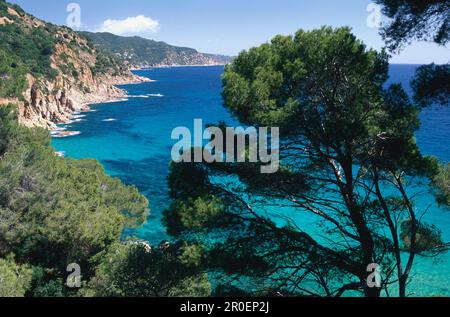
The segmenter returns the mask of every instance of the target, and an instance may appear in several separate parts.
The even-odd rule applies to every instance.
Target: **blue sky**
[[[265,42],[277,34],[292,34],[299,29],[312,29],[324,25],[339,26],[348,25],[352,27],[355,34],[370,47],[381,49],[383,43],[376,27],[369,27],[367,19],[375,13],[368,11],[368,5],[373,2],[368,0],[199,0],[30,0],[8,0],[20,5],[27,11],[38,17],[59,25],[65,25],[67,20],[67,4],[74,2],[79,3],[81,10],[81,30],[99,31],[108,30],[125,35],[137,35],[167,42],[171,44],[196,48],[202,52],[235,55],[240,51]],[[431,43],[415,43],[397,56],[393,56],[392,63],[413,63],[420,64],[433,62],[446,64],[450,59],[450,49],[441,47]]]

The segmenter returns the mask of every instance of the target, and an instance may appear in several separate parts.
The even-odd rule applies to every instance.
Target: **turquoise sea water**
[[[111,103],[92,106],[93,112],[84,113],[81,121],[68,125],[68,130],[81,132],[77,136],[53,139],[53,146],[59,151],[65,152],[66,156],[76,158],[94,158],[100,161],[110,175],[120,177],[125,183],[135,185],[150,199],[152,214],[142,229],[127,232],[155,244],[168,237],[160,221],[162,212],[168,204],[166,179],[170,160],[171,149],[175,141],[171,140],[171,134],[174,127],[183,126],[193,129],[193,120],[200,117],[205,124],[224,121],[230,126],[239,125],[222,105],[220,76],[224,67],[178,67],[136,71],[137,74],[151,78],[155,82],[122,86],[130,96],[127,100]],[[421,114],[422,127],[417,134],[418,143],[425,154],[437,156],[444,162],[450,161],[450,107],[426,109]],[[415,274],[411,288],[415,295],[450,295],[450,255],[446,254],[436,259],[417,259]],[[425,192],[421,194],[417,202],[417,208],[430,208],[424,217],[426,221],[437,225],[443,232],[444,239],[450,242],[450,210],[436,207],[432,196]],[[416,65],[392,65],[390,82],[400,82],[410,93],[409,82],[415,71]],[[286,214],[292,214],[301,224],[310,221],[293,214],[291,210],[277,210]]]

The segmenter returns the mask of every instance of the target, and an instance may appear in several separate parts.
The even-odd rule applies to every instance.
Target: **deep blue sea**
[[[94,158],[100,161],[110,175],[118,177],[128,184],[135,185],[150,201],[152,213],[147,223],[142,229],[126,232],[127,235],[136,235],[155,244],[168,237],[160,221],[162,211],[169,204],[166,179],[171,158],[171,149],[175,141],[171,140],[171,134],[174,127],[183,126],[193,129],[193,119],[201,118],[205,124],[225,121],[230,127],[238,125],[222,105],[220,77],[224,67],[217,67],[192,67],[158,68],[147,70],[136,71],[137,74],[151,78],[154,82],[121,86],[128,91],[130,97],[119,102],[91,106],[94,111],[85,113],[80,121],[66,126],[68,130],[81,132],[76,136],[53,139],[53,146],[59,151],[63,151],[66,156],[76,158]],[[421,114],[422,127],[417,134],[417,139],[423,153],[439,157],[442,162],[450,162],[450,107],[437,107],[424,110]],[[410,291],[414,295],[430,296],[435,295],[450,295],[450,253],[435,259],[417,259]],[[436,207],[432,196],[425,192],[419,197],[416,208],[430,208],[424,218],[427,222],[435,224],[442,230],[445,241],[450,241],[450,210]],[[417,66],[411,65],[391,65],[391,82],[400,82],[410,93],[409,82]],[[297,221],[304,222],[305,218]]]

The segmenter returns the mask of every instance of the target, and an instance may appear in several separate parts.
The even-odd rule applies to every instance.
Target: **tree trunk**
[[[365,296],[365,297],[376,298],[380,297],[381,293],[381,288],[375,288],[377,287],[371,288],[370,288],[366,286],[364,290]],[[364,282],[366,282],[365,280]]]
[[[399,280],[399,297],[401,298],[405,298],[406,296],[406,287],[407,277],[403,275],[402,275],[400,279]]]

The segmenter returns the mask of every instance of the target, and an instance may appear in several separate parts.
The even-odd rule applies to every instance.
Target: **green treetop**
[[[220,276],[218,280],[234,293],[336,296],[340,296],[350,291],[360,292],[366,296],[380,296],[382,291],[391,293],[391,284],[396,283],[399,296],[407,296],[407,285],[416,256],[439,252],[442,244],[437,230],[427,230],[433,237],[418,236],[419,229],[424,227],[420,222],[408,183],[436,174],[436,160],[422,156],[415,142],[414,134],[419,126],[418,109],[410,103],[406,94],[399,84],[384,88],[388,75],[388,59],[386,54],[370,50],[346,28],[333,29],[325,27],[311,32],[300,31],[294,36],[277,36],[271,42],[241,53],[225,71],[223,78],[223,95],[226,107],[243,123],[256,126],[280,127],[281,141],[279,149],[281,160],[280,172],[272,175],[261,174],[257,164],[173,164],[169,181],[174,202],[165,213],[165,220],[171,234],[190,243],[204,241],[205,267]],[[383,266],[382,278],[377,288],[367,282],[373,263]],[[288,215],[280,216],[282,208],[289,208],[297,218],[311,219],[315,225],[304,226]],[[419,242],[430,249],[417,248]]]

